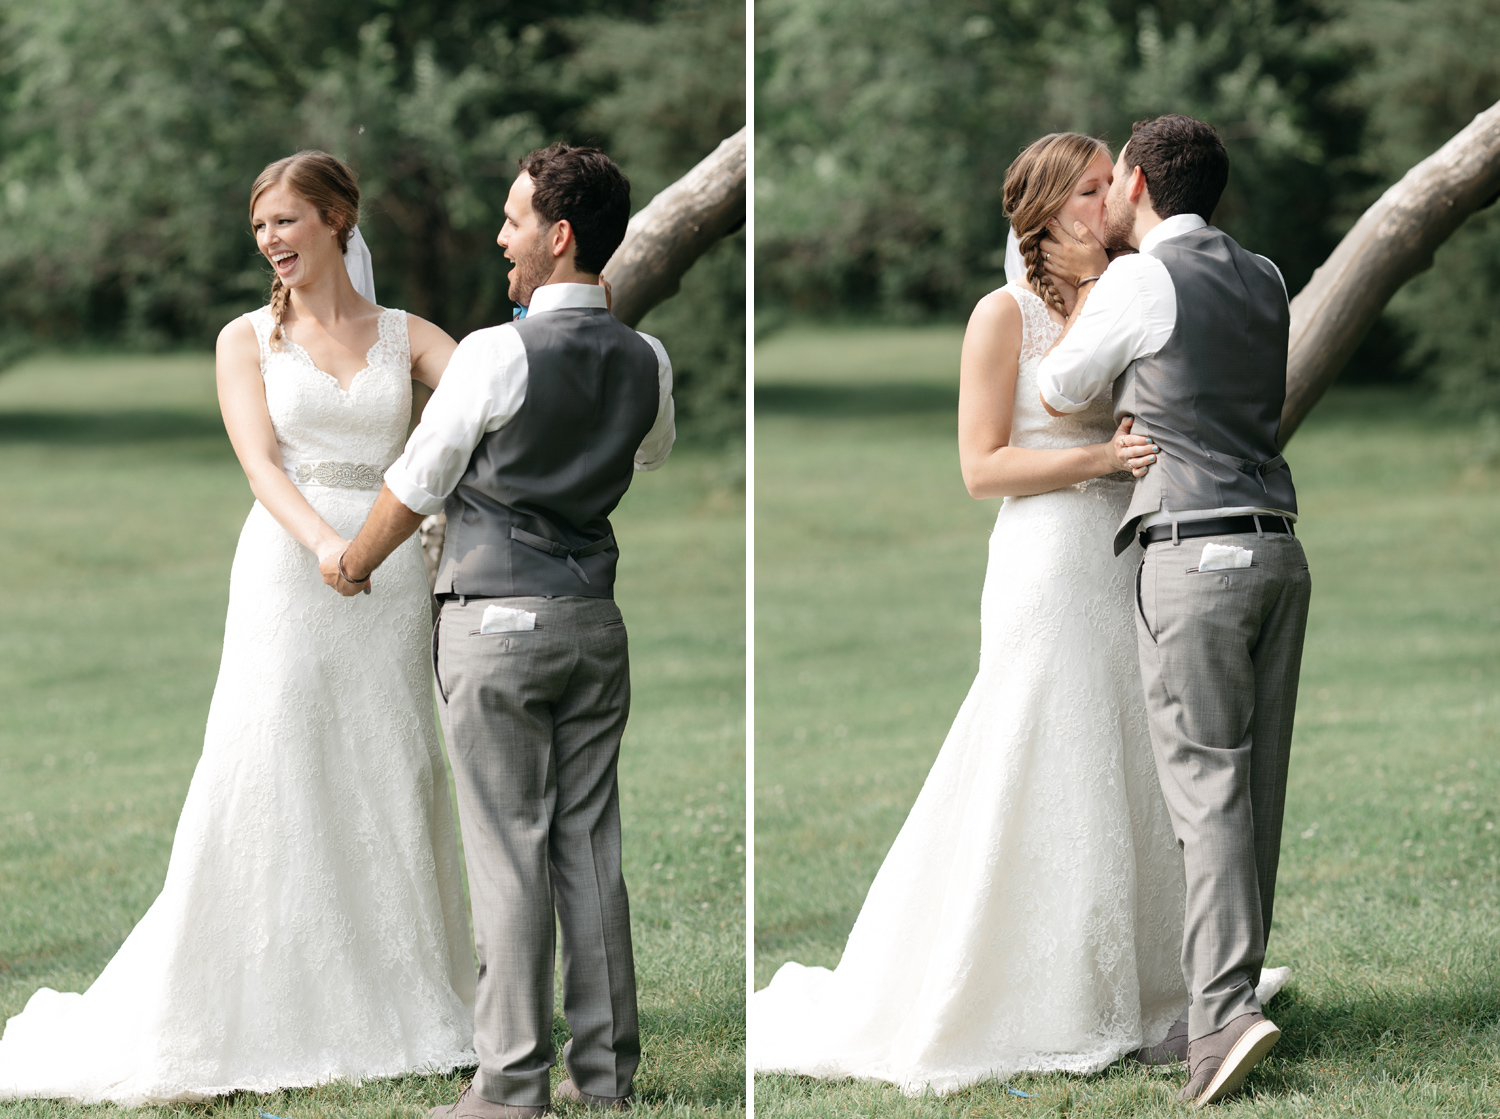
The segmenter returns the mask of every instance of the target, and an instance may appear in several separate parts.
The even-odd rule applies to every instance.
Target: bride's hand
[[[1134,417],[1126,416],[1121,422],[1110,442],[1106,446],[1106,457],[1113,467],[1111,471],[1128,470],[1136,478],[1143,477],[1155,461],[1160,449],[1145,436],[1131,434]]]
[[[1043,267],[1048,274],[1072,287],[1076,288],[1081,280],[1102,275],[1109,263],[1108,255],[1102,245],[1082,222],[1075,222],[1073,234],[1063,230],[1055,218],[1048,221],[1049,235],[1041,241],[1040,246],[1044,254]]]
[[[337,565],[340,557],[351,543],[336,534],[320,543],[316,551],[320,572],[326,585],[333,586],[339,577]]]

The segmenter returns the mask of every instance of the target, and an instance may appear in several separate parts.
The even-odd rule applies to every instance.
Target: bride
[[[1077,292],[1044,272],[1040,242],[1051,223],[1080,221],[1099,235],[1113,163],[1104,144],[1079,134],[1053,134],[1032,143],[1007,170],[1003,198],[1021,254],[1007,268],[1009,283],[979,301],[967,328],[961,358],[959,453],[966,486],[975,498],[1005,497],[992,534],[981,606],[982,636],[979,671],[918,798],[870,889],[836,971],[786,963],[749,1004],[751,1056],[757,1071],[888,1080],[910,1093],[951,1091],[980,1080],[1028,1071],[1096,1072],[1127,1053],[1162,1042],[1189,1001],[1179,965],[1184,913],[1183,869],[1151,757],[1131,606],[1136,555],[1113,556],[1112,537],[1131,495],[1130,473],[1145,474],[1157,448],[1113,422],[1108,398],[1077,414],[1052,420],[1042,407],[1034,371],[1062,331]]]
[[[341,552],[372,506],[385,469],[402,450],[411,416],[412,379],[435,387],[456,343],[417,316],[375,306],[366,268],[363,296],[350,281],[364,250],[356,228],[360,196],[352,170],[325,152],[303,151],[267,166],[253,185],[250,216],[258,247],[275,271],[271,304],[231,322],[218,337],[217,376],[224,423],[256,497],[233,559],[223,655],[199,762],[180,819],[162,892],[91,987],[81,995],[39,989],[0,1039],[0,1098],[43,1097],[140,1105],[473,1065],[472,1012],[476,980],[445,769],[433,726],[428,658],[429,594],[418,546],[412,539],[384,564],[377,593],[343,599],[323,584],[318,561]]]

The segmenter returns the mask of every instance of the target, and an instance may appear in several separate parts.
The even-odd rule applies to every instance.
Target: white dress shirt
[[[1037,369],[1042,400],[1056,412],[1077,413],[1110,387],[1133,361],[1157,353],[1173,335],[1177,314],[1177,292],[1166,266],[1153,254],[1153,249],[1166,241],[1206,227],[1207,222],[1198,214],[1180,214],[1165,219],[1142,238],[1139,252],[1112,260],[1089,294],[1082,313]],[[1283,516],[1295,522],[1296,514],[1263,507],[1235,507],[1185,511],[1164,510],[1147,515],[1140,522],[1142,528],[1175,521],[1258,514]]]
[[[402,454],[384,475],[385,485],[411,511],[428,515],[439,512],[461,478],[480,439],[514,419],[525,399],[528,382],[528,366],[525,348],[513,323],[472,332],[459,343]],[[671,363],[659,339],[641,333],[657,355],[659,402],[656,420],[635,454],[635,470],[655,470],[666,460],[675,440],[675,428]],[[607,306],[604,288],[597,285],[561,283],[536,288],[526,317],[566,308]]]

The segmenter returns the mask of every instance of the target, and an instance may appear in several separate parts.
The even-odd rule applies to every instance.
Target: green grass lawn
[[[1468,416],[1442,417],[1413,392],[1334,391],[1289,446],[1314,584],[1269,964],[1291,966],[1292,984],[1268,1008],[1284,1037],[1223,1115],[1308,1116],[1500,1115],[1500,570],[1500,470],[1492,438]],[[773,337],[757,350],[756,483],[756,986],[788,960],[834,967],[864,895],[918,790],[977,668],[980,589],[997,502],[970,500],[960,481],[954,437],[959,331],[802,331]],[[1022,1099],[994,1082],[944,1097],[904,1098],[890,1085],[777,1076],[755,1078],[758,1116],[1174,1115],[1183,1073],[1150,1073],[1124,1062],[1091,1079],[1057,1075],[1013,1079]]]
[[[84,990],[160,890],[176,821],[198,754],[219,658],[231,556],[252,498],[217,417],[211,357],[40,359],[0,376],[0,815],[0,1018],[19,1012],[34,989]],[[638,476],[615,519],[622,550],[619,599],[631,630],[635,703],[620,766],[627,880],[631,889],[645,1051],[636,1090],[647,1114],[742,1114],[744,1004],[743,473],[739,454],[682,450],[658,473]],[[455,1098],[463,1076],[346,1084],[137,1114],[408,1117]],[[27,1101],[0,1105],[3,1116],[63,1116],[115,1112]]]

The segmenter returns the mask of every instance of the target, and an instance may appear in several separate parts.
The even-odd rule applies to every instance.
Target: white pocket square
[[[535,630],[536,616],[534,612],[498,605],[493,605],[486,608],[482,618],[480,633],[486,634]]]
[[[1252,565],[1253,552],[1236,546],[1208,543],[1204,545],[1198,569],[1203,572],[1207,571],[1248,568]]]

